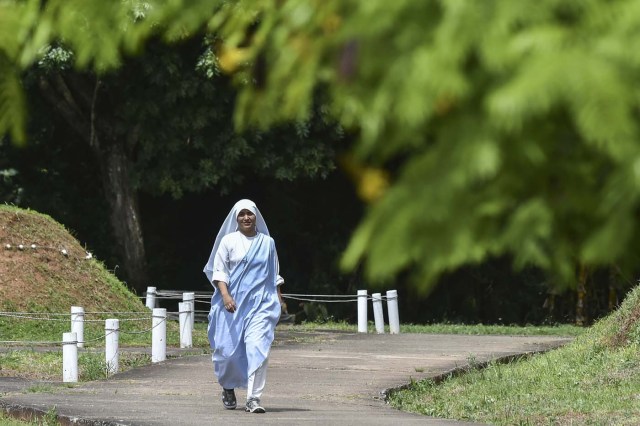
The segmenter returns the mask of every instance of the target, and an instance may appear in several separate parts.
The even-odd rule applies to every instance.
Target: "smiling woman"
[[[256,215],[251,211],[247,209],[242,209],[239,213],[237,219],[238,226],[238,230],[247,237],[251,237],[255,236],[257,232],[255,224],[256,219]]]
[[[222,400],[225,409],[236,409],[235,388],[247,388],[247,401],[245,411],[253,413],[264,413],[265,409],[259,404],[266,382],[266,375],[270,348],[274,338],[274,331],[281,312],[282,297],[280,293],[280,286],[284,281],[279,274],[279,264],[274,241],[270,236],[265,222],[255,203],[245,199],[237,202],[231,210],[218,234],[204,271],[209,281],[216,290],[211,300],[208,334],[213,353],[212,357],[216,376],[223,389]]]

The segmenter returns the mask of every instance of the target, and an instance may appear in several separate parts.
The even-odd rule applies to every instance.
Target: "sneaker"
[[[254,399],[250,399],[252,400],[247,401],[245,409],[246,412],[253,413],[265,413],[266,411],[261,405],[260,407],[259,401]]]
[[[222,402],[225,409],[232,410],[236,408],[237,407],[237,403],[235,394],[234,389],[223,389],[222,394]]]

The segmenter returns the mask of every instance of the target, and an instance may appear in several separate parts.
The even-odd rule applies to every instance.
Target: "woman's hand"
[[[228,312],[233,313],[236,311],[236,304],[232,296],[227,293],[227,294],[223,295],[222,298],[224,307]]]
[[[234,313],[237,307],[235,302],[232,296],[228,293],[227,283],[221,281],[217,281],[217,286],[221,294],[224,308],[230,313]]]

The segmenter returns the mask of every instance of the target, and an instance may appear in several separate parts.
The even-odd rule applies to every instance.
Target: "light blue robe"
[[[252,243],[251,247],[243,260],[231,272],[228,285],[228,291],[236,303],[237,310],[232,314],[225,310],[220,292],[216,290],[211,300],[211,306],[209,317],[208,335],[213,353],[214,370],[220,384],[224,389],[247,388],[248,377],[267,359],[274,337],[274,333],[281,311],[276,284],[278,266],[274,240],[269,236],[259,233]]]

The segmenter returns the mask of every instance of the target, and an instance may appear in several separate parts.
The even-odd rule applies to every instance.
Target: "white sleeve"
[[[229,285],[230,268],[229,267],[229,249],[227,244],[228,240],[227,238],[223,238],[219,245],[218,249],[214,258],[212,279],[214,286],[217,286],[216,281],[222,281]]]
[[[280,286],[280,285],[284,284],[284,278],[280,275],[279,274],[279,262],[277,252],[277,250],[275,255],[276,261],[276,266],[277,270],[276,271],[277,275],[276,280],[276,286]]]

